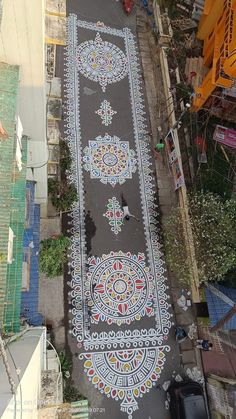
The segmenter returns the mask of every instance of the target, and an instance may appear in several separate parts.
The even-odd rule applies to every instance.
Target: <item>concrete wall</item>
[[[15,398],[11,393],[10,388],[4,366],[0,362],[0,375],[1,379],[0,386],[0,411],[1,419],[10,419],[14,418],[19,419],[23,417],[25,419],[37,419],[38,415],[37,408],[39,401],[41,386],[41,370],[45,368],[46,343],[46,329],[42,327],[40,328],[32,328],[19,339],[9,345],[10,350],[16,366],[19,370],[20,386],[16,375],[16,369],[7,350],[7,354],[11,375],[16,384],[17,388]]]
[[[16,64],[20,65],[20,84],[18,100],[18,112],[24,129],[23,133],[31,138],[28,148],[28,166],[35,166],[34,173],[29,169],[27,176],[29,180],[34,180],[37,182],[36,189],[36,195],[37,203],[46,203],[47,197],[47,165],[41,168],[35,168],[42,165],[47,161],[46,124],[46,107],[45,78],[44,16],[44,0],[4,0],[2,20],[0,31],[0,60],[12,64]]]

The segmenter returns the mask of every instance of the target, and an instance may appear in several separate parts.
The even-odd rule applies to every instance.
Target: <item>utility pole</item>
[[[12,394],[15,394],[16,392],[16,386],[14,381],[11,375],[10,367],[8,362],[7,355],[5,348],[5,345],[1,335],[0,333],[0,354],[2,357],[5,368],[8,378],[8,379],[11,389]]]

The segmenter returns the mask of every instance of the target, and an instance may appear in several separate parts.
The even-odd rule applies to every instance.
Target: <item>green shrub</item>
[[[84,398],[79,392],[77,388],[70,384],[66,384],[65,388],[64,386],[63,394],[64,402],[70,403],[71,402],[79,401],[80,400],[84,400]]]
[[[219,196],[209,193],[205,194],[201,193],[197,193],[189,196],[189,211],[190,221],[193,237],[196,261],[200,280],[203,283],[209,281],[221,281],[228,272],[236,269],[236,201],[231,199],[226,201],[221,200]],[[191,276],[183,232],[183,227],[181,213],[181,209],[177,208],[172,212],[165,225],[165,244],[166,256],[171,268],[175,273],[179,280],[187,282],[191,281]]]
[[[50,194],[52,203],[55,208],[59,211],[69,211],[71,208],[73,204],[77,199],[77,191],[75,185],[66,183],[66,180],[60,182],[59,180],[55,179],[49,179],[48,182],[48,193]]]
[[[60,236],[42,240],[40,244],[39,263],[39,267],[40,271],[44,273],[49,278],[51,278],[63,274],[63,267],[66,260],[66,255],[68,247],[70,243],[70,239],[62,235]]]
[[[61,362],[61,368],[63,379],[66,379],[70,377],[70,371],[72,367],[72,360],[67,357],[64,351],[61,351],[59,354],[60,364]]]
[[[60,148],[60,168],[63,174],[68,170],[70,169],[72,160],[71,157],[69,148],[67,142],[61,139],[59,144]]]

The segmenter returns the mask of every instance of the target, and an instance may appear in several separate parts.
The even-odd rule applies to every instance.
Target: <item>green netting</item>
[[[7,138],[0,138],[0,211],[0,230],[1,234],[0,239],[0,328],[3,324],[4,306],[6,287],[7,263],[9,229],[10,218],[11,200],[12,176],[15,157],[14,154],[15,116],[16,110],[17,94],[19,78],[19,66],[14,66],[3,63],[0,63],[0,121],[7,134]]]
[[[20,327],[20,314],[21,298],[22,276],[23,248],[23,239],[25,223],[25,205],[26,183],[26,173],[27,151],[27,142],[26,137],[22,137],[22,161],[23,165],[20,173],[15,163],[15,169],[13,174],[12,193],[11,203],[10,226],[14,233],[13,250],[13,260],[12,264],[8,264],[7,273],[6,289],[4,309],[4,328],[5,332],[18,332]]]

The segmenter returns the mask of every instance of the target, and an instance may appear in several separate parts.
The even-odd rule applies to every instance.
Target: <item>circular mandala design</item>
[[[153,293],[153,278],[145,264],[145,259],[143,253],[137,256],[129,254],[124,254],[120,252],[116,254],[112,253],[102,258],[91,258],[89,262],[90,266],[87,278],[87,287],[89,287],[88,296],[92,294],[92,299],[91,304],[92,308],[93,320],[96,322],[103,319],[109,323],[129,323],[133,320],[138,320],[145,315],[153,315]]]
[[[100,144],[96,150],[94,150],[93,157],[93,162],[94,164],[103,176],[119,176],[127,168],[129,157],[126,149],[120,149],[117,145],[112,145]]]
[[[84,364],[85,370],[90,380],[100,392],[116,400],[120,400],[122,410],[130,414],[129,418],[132,418],[132,413],[138,408],[136,399],[141,396],[150,391],[154,384],[159,378],[165,361],[164,346],[159,348],[137,349],[108,352],[92,353],[84,355],[86,359]]]
[[[79,45],[77,49],[77,59],[79,71],[86,77],[100,84],[104,93],[107,85],[109,84],[117,82],[124,78],[127,74],[127,60],[122,50],[112,43],[102,40],[99,33],[97,33],[94,41],[92,40],[86,41]]]
[[[137,161],[135,158],[135,151],[129,148],[129,142],[120,140],[117,136],[111,136],[106,133],[105,136],[98,136],[93,140],[89,140],[89,144],[84,150],[83,160],[85,164],[84,166],[85,170],[89,171],[92,179],[100,179],[102,183],[106,184],[109,183],[114,187],[117,183],[122,184],[124,183],[126,179],[131,179],[133,174],[136,170],[136,165]]]
[[[118,280],[117,279],[113,285],[114,292],[118,294],[124,294],[122,293],[126,292],[127,288],[127,284],[125,280],[119,279]]]
[[[118,163],[118,159],[116,155],[110,152],[106,153],[103,157],[103,161],[105,165],[110,166],[114,166]]]

